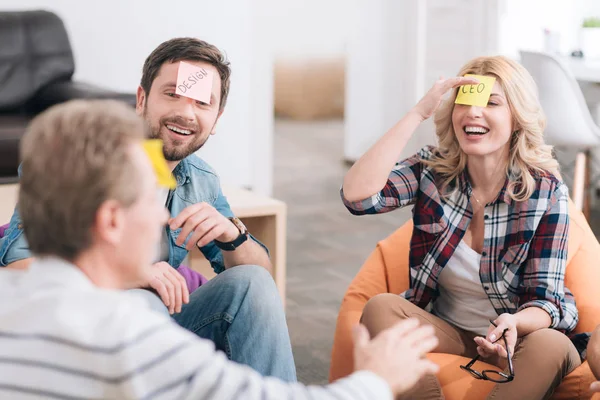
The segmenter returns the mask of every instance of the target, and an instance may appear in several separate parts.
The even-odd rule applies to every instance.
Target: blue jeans
[[[288,382],[296,382],[296,372],[287,325],[281,299],[271,275],[263,267],[251,265],[235,266],[224,271],[190,294],[190,302],[182,307],[181,313],[174,314],[173,318],[179,325],[203,338],[213,341],[217,349],[223,351],[230,360],[250,366],[264,376],[273,376]],[[148,290],[135,290],[144,294],[150,303],[152,308],[161,312],[168,313],[167,309],[159,298]]]

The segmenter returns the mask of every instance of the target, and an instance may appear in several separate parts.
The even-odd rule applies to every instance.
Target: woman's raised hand
[[[446,79],[440,78],[424,96],[413,108],[412,112],[417,113],[423,121],[432,116],[441,104],[443,97],[449,90],[459,86],[479,83],[479,81],[473,78],[467,77],[455,77]]]

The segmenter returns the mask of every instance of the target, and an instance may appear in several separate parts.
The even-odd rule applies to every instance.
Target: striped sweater
[[[97,288],[77,267],[60,260],[47,258],[34,262],[28,271],[0,270],[0,319],[0,399],[34,399],[38,398],[85,399],[335,399],[391,399],[392,395],[387,384],[375,374],[363,371],[325,387],[307,387],[300,384],[287,384],[273,378],[265,378],[249,368],[229,361],[222,352],[216,352],[211,341],[201,339],[180,327],[169,318],[151,311],[142,300],[127,292]]]

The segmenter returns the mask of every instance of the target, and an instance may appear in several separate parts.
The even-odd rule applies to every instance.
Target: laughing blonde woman
[[[506,57],[479,57],[467,63],[456,78],[440,79],[415,107],[411,110],[356,162],[344,179],[341,198],[353,214],[376,214],[412,205],[414,227],[410,247],[410,289],[400,295],[384,294],[370,299],[363,312],[362,321],[373,335],[411,315],[433,325],[439,340],[438,352],[481,358],[504,369],[501,373],[477,370],[471,362],[461,368],[477,378],[497,382],[488,398],[547,399],[564,377],[581,363],[578,351],[567,335],[577,324],[578,316],[573,295],[564,285],[567,250],[568,218],[568,193],[558,174],[558,165],[543,137],[545,118],[537,97],[537,90],[531,75],[520,65]],[[486,107],[454,104],[459,86],[479,83],[464,74],[491,76],[496,79]],[[420,123],[434,115],[439,146],[428,146],[415,155],[397,163],[407,143]],[[422,380],[410,398],[437,399],[444,398],[439,383],[432,374]],[[452,89],[452,94],[446,101],[442,97]]]

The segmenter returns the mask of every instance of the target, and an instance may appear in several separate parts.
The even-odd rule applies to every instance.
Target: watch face
[[[231,220],[234,225],[238,228],[241,234],[243,234],[247,233],[247,229],[243,223],[236,217],[233,217]]]

